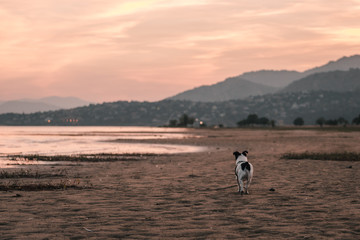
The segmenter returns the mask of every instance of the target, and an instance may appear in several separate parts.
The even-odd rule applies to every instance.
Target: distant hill
[[[343,71],[347,71],[352,68],[360,68],[360,55],[355,55],[353,56],[341,58],[335,61],[331,61],[322,66],[313,68],[303,72],[282,70],[278,71],[274,70],[263,70],[244,73],[238,76],[225,79],[225,80],[216,84],[207,86],[201,86],[178,94],[172,97],[166,98],[172,100],[184,100],[206,102],[226,101],[228,100],[243,99],[250,96],[262,95],[275,92],[280,89],[286,87],[295,81],[317,73],[341,70]]]
[[[360,55],[355,55],[348,57],[343,57],[335,61],[331,61],[324,65],[307,70],[303,72],[291,71],[283,70],[279,71],[273,70],[263,70],[244,73],[238,77],[257,83],[263,84],[275,87],[281,88],[285,87],[294,81],[308,76],[317,73],[324,72],[335,71],[339,70],[346,71],[352,68],[360,68]]]
[[[360,90],[360,69],[351,69],[347,71],[336,71],[317,73],[308,76],[292,83],[280,91],[283,92],[287,92],[310,91],[316,91],[323,90],[327,91],[344,92],[358,90]]]
[[[21,101],[15,100],[17,101],[11,101],[3,102],[0,106],[0,113],[31,113],[41,111],[45,111],[56,110],[60,109],[59,107],[52,105],[40,102],[33,102]]]
[[[40,101],[46,103],[60,107],[62,109],[68,109],[83,106],[90,104],[90,102],[84,100],[76,97],[64,97],[53,96],[49,97],[41,98]]]
[[[190,90],[181,93],[167,99],[172,100],[186,100],[198,102],[214,102],[231,100],[236,99],[244,99],[250,96],[261,95],[272,93],[279,89],[261,84],[251,82],[246,80],[239,77],[233,77],[225,80],[216,84],[208,86],[203,86]]]
[[[24,99],[2,102],[0,104],[0,113],[32,113],[42,111],[40,112],[47,111],[52,111],[62,109],[68,109],[87,105],[90,103],[79,98],[71,97],[45,97],[47,98],[35,99]]]
[[[335,61],[331,61],[326,64],[322,66],[313,68],[303,72],[304,76],[303,77],[316,73],[334,71],[339,70],[346,71],[351,69],[352,68],[360,68],[360,55],[352,55],[354,56],[347,57],[343,57]]]
[[[269,86],[278,87],[276,88],[281,88],[286,86],[292,82],[303,77],[304,75],[303,73],[295,71],[279,70],[281,71],[271,70],[259,70],[261,71],[246,72],[239,76],[239,77],[255,83],[263,84]]]

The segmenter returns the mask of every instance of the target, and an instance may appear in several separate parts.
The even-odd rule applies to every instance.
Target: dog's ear
[[[249,151],[244,151],[241,153],[245,156],[247,156],[248,152]]]
[[[237,159],[239,155],[242,155],[237,151],[236,150],[233,154],[235,157],[235,161]]]

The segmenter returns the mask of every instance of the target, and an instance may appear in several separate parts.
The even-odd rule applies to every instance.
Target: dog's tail
[[[245,162],[241,164],[241,167],[243,171],[246,169],[249,171],[251,170],[251,167],[249,163],[247,162]]]

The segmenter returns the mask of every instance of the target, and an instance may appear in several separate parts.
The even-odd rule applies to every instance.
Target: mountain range
[[[226,101],[236,99],[244,99],[252,95],[262,95],[275,92],[277,88],[265,85],[258,83],[254,83],[250,81],[242,79],[239,77],[234,77],[226,79],[226,80],[210,86],[203,86],[190,90],[186,91],[175,96],[169,99],[174,100],[186,100],[204,102],[211,102]]]
[[[0,114],[0,125],[98,125],[102,126],[106,125],[123,126],[129,125],[146,126],[163,126],[168,124],[170,120],[175,120],[185,114],[205,122],[210,125],[236,126],[236,122],[246,118],[250,113],[273,120],[278,124],[291,124],[295,118],[302,117],[306,124],[313,125],[318,118],[332,119],[345,118],[349,123],[360,114],[360,55],[355,55],[350,57],[345,57],[322,66],[302,72],[288,71],[269,71],[265,70],[243,74],[239,76],[230,78],[213,85],[200,87],[183,93],[183,96],[192,96],[185,100],[175,100],[171,98],[156,102],[150,102],[122,101],[98,104],[91,104],[87,107],[88,102],[81,102],[82,106],[65,110],[65,108],[74,106],[62,106],[48,98],[46,102],[63,109],[55,111],[39,111],[29,114],[20,114],[12,113]],[[261,80],[278,86],[273,87],[255,82]]]
[[[69,109],[89,105],[90,102],[74,97],[58,97],[55,96],[51,97],[47,97],[39,99],[23,99],[10,101],[0,102],[0,113],[23,113],[27,114],[28,113],[48,111],[53,111],[61,109]]]
[[[303,72],[284,70],[263,70],[247,72],[235,77],[231,77],[212,85],[197,87],[193,89],[185,91],[176,95],[165,99],[166,100],[182,100],[200,102],[211,102],[226,101],[240,99],[245,99],[251,96],[259,96],[268,94],[285,92],[290,91],[322,90],[341,91],[354,90],[354,87],[359,87],[359,72],[354,69],[360,68],[360,55],[354,55],[349,57],[343,57],[335,61],[331,61],[324,65],[307,70]],[[0,100],[0,114],[5,113],[32,113],[40,111],[55,111],[61,109],[69,109],[88,105],[90,102],[74,97],[48,97],[39,99],[24,99],[2,102]]]
[[[262,95],[271,93],[291,91],[295,89],[308,90],[309,82],[313,82],[313,86],[314,90],[336,90],[333,86],[339,86],[337,90],[353,90],[352,83],[356,82],[356,75],[359,73],[353,70],[348,73],[341,73],[353,69],[360,68],[360,55],[355,55],[348,57],[343,57],[336,61],[332,61],[322,66],[313,68],[302,72],[282,70],[281,71],[269,70],[264,70],[244,73],[236,77],[228,78],[221,82],[211,85],[198,87],[178,94],[166,99],[173,100],[182,100],[206,102],[213,102],[240,99],[244,99],[250,96]],[[349,81],[344,82],[338,77],[353,78],[351,82]],[[292,86],[290,85],[295,82],[297,83]],[[327,80],[329,76],[331,80]],[[317,88],[314,84],[318,84]]]

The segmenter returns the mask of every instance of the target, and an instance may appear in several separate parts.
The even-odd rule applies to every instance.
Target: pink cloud
[[[159,100],[184,90],[221,81],[227,77],[240,74],[246,71],[264,69],[280,69],[301,70],[322,64],[340,57],[359,53],[360,49],[357,39],[360,35],[360,24],[358,20],[360,13],[360,5],[359,1],[331,2],[322,0],[310,1],[238,1],[226,2],[218,0],[208,1],[164,1],[160,0],[146,1],[140,0],[134,1],[96,0],[82,1],[66,0],[62,1],[34,0],[30,5],[18,0],[9,0],[1,2],[0,13],[0,74],[0,100],[8,99],[12,96],[37,94],[41,97],[51,94],[81,96],[90,100],[103,101],[121,99],[144,100]],[[18,87],[12,86],[8,79],[14,79]]]

